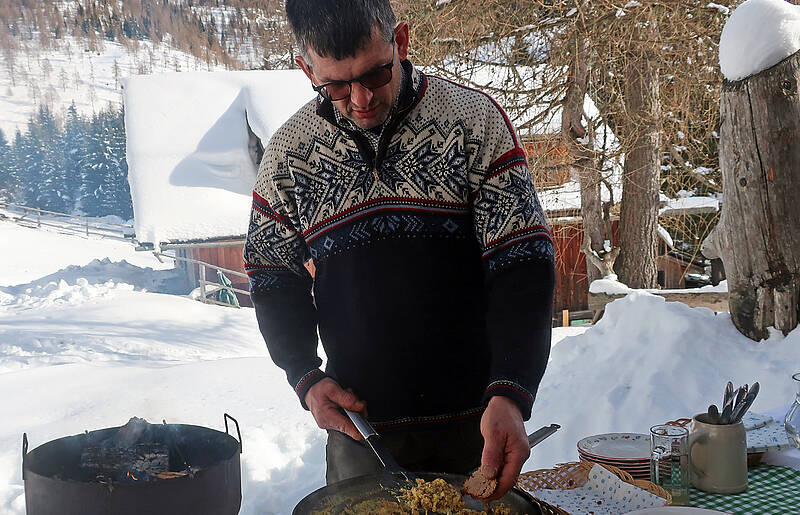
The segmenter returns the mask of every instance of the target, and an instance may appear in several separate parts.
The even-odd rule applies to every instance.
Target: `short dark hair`
[[[370,41],[373,27],[377,27],[386,42],[392,41],[396,19],[388,0],[286,0],[287,17],[302,55],[306,56],[309,48],[321,57],[332,57],[338,60],[348,57],[352,57]]]

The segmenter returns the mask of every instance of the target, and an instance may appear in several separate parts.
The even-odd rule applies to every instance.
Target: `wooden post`
[[[563,310],[562,311],[562,326],[565,327],[569,327],[570,325],[570,321],[569,310],[565,309]]]
[[[206,282],[206,271],[204,265],[199,265],[200,277],[201,302],[207,303],[205,286]]]
[[[740,332],[757,341],[768,337],[767,327],[772,326],[786,333],[797,325],[800,284],[800,232],[797,228],[800,217],[800,130],[800,51],[772,67],[741,81],[723,83],[721,102],[720,162],[723,178],[724,203],[717,233],[720,238],[719,246],[728,281],[730,310],[733,322]]]
[[[37,218],[37,228],[41,228],[41,213],[39,208],[36,208]]]

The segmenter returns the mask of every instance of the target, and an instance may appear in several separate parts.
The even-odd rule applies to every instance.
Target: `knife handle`
[[[349,410],[344,409],[345,412],[353,423],[361,435],[365,440],[370,437],[378,434],[375,430],[359,413]]]

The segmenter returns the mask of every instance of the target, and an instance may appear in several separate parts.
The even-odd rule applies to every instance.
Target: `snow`
[[[629,432],[646,433],[652,425],[704,412],[709,404],[721,402],[725,383],[730,380],[737,385],[760,381],[761,391],[751,410],[761,412],[790,403],[794,397],[791,375],[800,361],[800,330],[796,329],[785,338],[775,331],[769,339],[760,343],[750,341],[735,329],[728,313],[715,313],[707,308],[693,308],[643,292],[634,292],[607,305],[603,318],[583,334],[563,339],[551,352],[551,360],[539,390],[529,429],[552,423],[562,424],[562,429],[535,449],[524,469],[547,467],[559,462],[577,459],[576,442],[586,436],[609,432]]]
[[[667,230],[659,224],[657,226],[657,232],[659,236],[665,243],[667,247],[671,249],[674,248],[674,242],[671,236]]]
[[[553,187],[537,189],[537,193],[541,204],[546,212],[556,212],[566,210],[580,210],[581,206],[581,200],[580,183],[576,180],[571,180],[563,184]],[[617,173],[620,169],[615,169],[608,177],[606,182],[610,183],[613,189],[613,197],[615,204],[621,200],[622,191],[621,180],[621,174]],[[601,201],[606,202],[610,201],[611,197],[605,182],[600,186]]]
[[[603,293],[610,295],[621,294],[626,294],[632,291],[628,286],[614,279],[606,278],[595,280],[590,284],[589,292],[598,294]]]
[[[11,252],[0,253],[0,265],[6,286],[0,287],[0,391],[4,392],[4,418],[0,430],[0,512],[17,515],[25,513],[20,450],[23,431],[27,433],[32,449],[51,439],[123,424],[133,415],[157,422],[198,424],[223,431],[223,413],[231,413],[240,423],[243,441],[242,470],[243,514],[288,514],[300,499],[324,484],[325,434],[300,406],[282,371],[269,360],[252,310],[205,305],[184,296],[165,294],[175,277],[149,253],[137,253],[114,240],[95,240],[21,227],[0,220],[0,240],[35,254],[50,254],[53,264],[41,260],[27,266]],[[523,470],[534,470],[577,459],[576,442],[587,435],[616,431],[646,432],[651,425],[698,413],[711,403],[718,403],[728,379],[737,384],[760,382],[763,388],[752,410],[759,412],[785,406],[794,398],[790,376],[800,359],[800,330],[756,344],[735,331],[728,314],[690,307],[640,291],[607,305],[604,317],[594,326],[554,328],[550,361],[526,430],[557,422],[563,428],[536,448]]]
[[[800,6],[791,4],[784,0],[747,0],[737,7],[724,26],[720,41],[720,67],[725,78],[730,81],[737,81],[765,70],[776,64],[800,50]]]
[[[682,196],[677,199],[666,199],[666,205],[659,209],[659,216],[672,215],[678,215],[702,213],[717,212],[720,208],[720,199],[716,197],[698,196]]]
[[[150,267],[157,270],[172,268],[172,263],[160,263],[150,254],[131,251],[131,243],[93,237],[83,238],[72,235],[49,232],[23,227],[0,220],[0,241],[5,242],[0,260],[0,287],[26,283],[57,272],[71,265],[82,266],[88,264],[98,257],[110,259],[114,261],[126,260],[130,265],[138,267]]]
[[[729,7],[718,4],[712,2],[712,3],[707,4],[707,8],[711,9],[715,9],[720,12],[720,14],[724,15],[728,15],[730,11]]]
[[[249,151],[248,125],[264,146],[275,131],[301,106],[315,96],[309,82],[301,70],[212,72],[190,72],[131,77],[123,81],[126,118],[127,157],[137,239],[157,246],[163,242],[242,236],[246,233],[253,185],[257,174],[257,164]]]
[[[589,288],[590,293],[611,295],[628,294],[634,292],[640,292],[649,293],[655,295],[659,293],[682,293],[686,294],[697,293],[723,293],[728,291],[727,280],[723,280],[717,285],[708,285],[697,288],[671,289],[631,289],[625,284],[617,280],[614,276],[592,281]]]

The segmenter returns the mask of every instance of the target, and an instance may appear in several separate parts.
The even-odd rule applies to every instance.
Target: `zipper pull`
[[[373,174],[377,182],[380,182],[379,174],[378,173],[377,166],[373,166]]]

